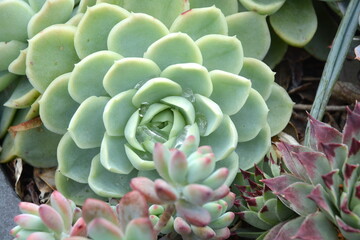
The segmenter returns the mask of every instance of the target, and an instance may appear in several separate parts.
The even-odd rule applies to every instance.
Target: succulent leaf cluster
[[[284,163],[289,171],[277,177],[262,180],[284,203],[301,216],[300,217],[277,226],[275,230],[270,230],[268,239],[282,239],[283,235],[299,239],[306,239],[314,235],[319,239],[338,239],[339,231],[342,237],[349,240],[358,239],[360,235],[359,216],[358,210],[360,207],[359,202],[360,196],[359,192],[360,138],[360,104],[356,103],[354,110],[348,110],[348,117],[342,133],[328,125],[314,119],[310,115],[311,137],[311,143],[309,147],[279,143],[278,147],[282,154]]]
[[[154,181],[147,178],[141,177],[133,178],[130,182],[132,189],[140,192],[144,195],[148,202],[155,204],[151,208],[152,220],[157,224],[162,219],[161,216],[164,212],[164,207],[158,205],[165,205],[165,210],[174,206],[175,216],[171,217],[166,225],[160,228],[159,230],[167,233],[172,225],[174,230],[185,239],[226,239],[231,235],[228,227],[232,222],[235,215],[231,212],[227,212],[232,206],[236,196],[230,192],[229,187],[225,184],[228,178],[229,170],[226,168],[215,169],[215,157],[209,146],[202,146],[197,149],[194,136],[190,136],[185,141],[182,149],[168,149],[162,144],[156,143],[153,155],[156,169],[162,178]]]
[[[111,206],[104,202],[96,199],[87,199],[81,209],[76,207],[72,201],[67,199],[58,191],[54,191],[51,196],[51,200],[50,205],[44,204],[39,206],[31,203],[21,202],[19,208],[24,213],[15,217],[14,220],[17,226],[11,230],[11,234],[18,240],[82,240],[91,239],[98,240],[102,239],[113,240],[122,240],[139,239],[154,240],[156,237],[149,215],[145,198],[139,192],[133,191],[126,194],[116,206],[114,210]]]

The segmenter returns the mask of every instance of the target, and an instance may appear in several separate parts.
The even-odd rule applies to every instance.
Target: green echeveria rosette
[[[86,188],[87,184],[99,195],[106,197],[120,197],[129,190],[128,183],[132,177],[139,175],[156,177],[151,156],[154,143],[159,141],[169,148],[178,147],[187,136],[194,135],[200,144],[211,146],[218,161],[218,167],[226,166],[232,169],[229,180],[235,176],[239,163],[250,164],[261,159],[270,146],[270,136],[282,130],[288,120],[274,121],[269,120],[278,116],[277,110],[285,109],[285,116],[290,116],[292,103],[285,91],[273,83],[275,74],[264,64],[258,60],[244,57],[241,43],[236,37],[228,36],[226,19],[220,10],[214,7],[193,9],[178,16],[169,28],[154,17],[141,13],[130,13],[122,7],[104,3],[88,8],[76,27],[68,25],[56,25],[47,28],[30,40],[27,58],[27,74],[33,86],[43,93],[40,103],[40,116],[47,129],[59,134],[64,134],[58,148],[59,172],[57,178],[58,186],[63,192]],[[244,153],[253,148],[253,153]],[[69,178],[75,181],[61,181]],[[235,148],[241,159],[234,153]],[[273,109],[268,115],[268,108]],[[72,187],[65,187],[69,182]]]

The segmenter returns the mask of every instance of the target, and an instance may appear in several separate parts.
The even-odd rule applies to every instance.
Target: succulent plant
[[[263,239],[282,239],[286,236],[298,239],[308,239],[315,236],[319,239],[338,239],[338,234],[345,239],[359,239],[360,234],[359,217],[359,184],[360,142],[360,104],[356,103],[354,110],[348,110],[348,117],[342,133],[328,125],[314,119],[310,116],[310,126],[311,142],[310,147],[281,143],[277,144],[283,156],[283,161],[289,171],[275,178],[262,180],[284,203],[300,215],[300,217],[278,226],[269,232],[270,237]]]
[[[30,39],[26,59],[26,73],[32,85],[42,94],[39,102],[41,122],[46,129],[63,136],[57,149],[59,168],[57,175],[57,186],[68,198],[70,193],[74,202],[81,203],[86,197],[98,195],[105,197],[120,197],[130,190],[128,184],[131,178],[139,175],[155,178],[154,163],[150,160],[154,142],[161,142],[170,147],[180,147],[185,136],[196,135],[197,144],[212,146],[219,166],[232,166],[229,179],[235,176],[238,164],[245,169],[262,158],[270,146],[270,137],[283,129],[291,115],[292,103],[285,90],[274,83],[274,73],[261,61],[251,58],[243,58],[241,43],[238,39],[227,35],[228,30],[225,16],[215,7],[193,9],[178,15],[185,6],[181,0],[170,12],[172,16],[167,16],[168,10],[152,12],[141,5],[142,1],[124,2],[123,6],[130,10],[139,11],[146,10],[165,19],[163,24],[158,19],[143,13],[130,13],[117,5],[100,2],[87,9],[75,26],[68,24],[52,25]]]
[[[149,218],[148,206],[144,197],[138,191],[132,191],[124,195],[114,211],[112,207],[105,202],[95,199],[87,199],[83,206],[82,210],[76,207],[72,201],[65,198],[60,192],[54,191],[51,196],[51,205],[43,204],[39,206],[31,203],[21,202],[19,206],[23,213],[15,217],[15,222],[19,225],[11,230],[11,234],[18,240],[26,239],[29,240],[72,240],[89,239],[98,240],[102,239],[113,240],[127,240],[136,239],[155,240],[156,236]]]
[[[169,149],[160,143],[156,143],[153,155],[156,170],[162,178],[157,179],[154,181],[144,177],[133,178],[130,184],[133,189],[142,193],[149,203],[158,204],[153,206],[151,212],[160,214],[160,218],[153,216],[152,219],[155,224],[155,230],[159,231],[168,232],[172,224],[174,230],[185,239],[226,239],[231,235],[228,227],[234,219],[234,213],[225,211],[231,208],[235,199],[235,195],[229,191],[229,187],[225,184],[228,178],[229,170],[226,168],[215,169],[215,157],[209,146],[204,146],[200,147],[196,150],[197,146],[194,136],[190,136],[184,142],[183,152],[177,149]],[[173,210],[177,213],[172,218]],[[158,207],[159,203],[166,207]]]

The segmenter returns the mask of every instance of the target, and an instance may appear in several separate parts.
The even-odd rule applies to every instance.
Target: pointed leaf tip
[[[157,195],[155,191],[155,183],[151,180],[145,177],[135,177],[137,178],[132,178],[130,182],[130,187],[134,190],[139,191],[145,198],[148,202],[155,204],[160,204],[163,202],[162,201]]]

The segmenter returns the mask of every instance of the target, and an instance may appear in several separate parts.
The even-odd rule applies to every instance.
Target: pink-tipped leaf
[[[205,208],[192,204],[191,203],[184,200],[180,200],[175,203],[175,204],[178,216],[181,217],[190,224],[201,227],[207,226],[210,222],[211,221],[211,217],[207,210]]]
[[[59,234],[64,231],[64,224],[63,220],[61,216],[55,209],[48,205],[44,204],[42,204],[39,208],[39,215],[45,225],[50,229],[56,233]]]
[[[213,199],[214,193],[214,191],[210,188],[204,185],[198,184],[189,184],[183,188],[183,195],[185,199],[194,204],[197,205],[201,206],[206,203]]]
[[[176,189],[168,183],[165,181],[161,179],[157,179],[154,183],[155,183],[155,191],[158,197],[164,202],[173,202],[177,200],[179,196]]]
[[[36,232],[31,234],[25,239],[28,240],[55,240],[54,236],[52,234],[44,232]]]
[[[102,218],[107,220],[116,225],[118,224],[118,220],[117,217],[112,209],[109,205],[104,202],[100,200],[88,198],[85,202],[83,206],[82,213],[83,211],[83,216],[84,221],[88,224],[93,220],[97,218]]]
[[[87,230],[86,223],[82,217],[78,219],[73,226],[70,233],[70,236],[81,236],[86,237],[87,235]]]
[[[343,130],[343,143],[350,147],[351,143],[353,138],[357,140],[360,140],[360,117],[359,108],[360,103],[357,103],[354,111],[352,111],[348,108],[347,120]]]
[[[229,174],[229,170],[226,168],[220,168],[215,171],[201,183],[205,185],[206,185],[214,190],[224,184]]]
[[[88,233],[90,237],[94,240],[105,240],[103,239],[110,240],[121,240],[123,239],[123,235],[118,226],[107,220],[103,218],[94,218],[88,225]]]
[[[146,218],[140,218],[134,219],[130,221],[126,228],[125,239],[128,240],[136,239],[143,240],[153,240],[157,239],[155,233],[153,229],[153,226],[149,218],[145,217]]]
[[[189,235],[191,232],[192,231],[190,226],[184,219],[180,217],[176,217],[174,221],[174,231],[183,236],[185,235]]]
[[[132,178],[130,182],[130,185],[132,189],[140,192],[145,198],[148,202],[155,204],[162,204],[162,200],[157,196],[155,189],[155,183],[151,180],[145,177],[135,177],[137,178]]]
[[[169,165],[169,175],[173,182],[182,184],[186,184],[186,179],[188,167],[186,156],[184,153],[178,150],[174,150],[171,154],[171,159]]]
[[[33,203],[27,202],[20,202],[19,204],[19,208],[22,213],[26,213],[34,215],[39,215],[38,209],[39,211],[39,205],[37,205]]]
[[[168,181],[172,180],[171,179],[169,175],[169,172],[168,168],[170,160],[171,154],[168,148],[166,148],[163,144],[159,143],[155,143],[155,145],[153,153],[153,160],[155,164],[155,167],[160,176],[164,179]]]
[[[66,231],[70,231],[72,224],[73,216],[73,212],[69,200],[64,197],[59,191],[53,191],[50,198],[50,203],[53,208],[60,214],[62,218],[64,223],[64,227]]]

